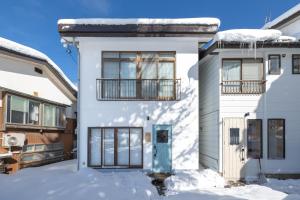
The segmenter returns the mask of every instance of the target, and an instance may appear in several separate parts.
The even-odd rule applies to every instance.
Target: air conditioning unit
[[[6,147],[10,147],[15,146],[23,147],[25,142],[26,137],[24,133],[4,133],[3,136],[3,142],[2,146]]]

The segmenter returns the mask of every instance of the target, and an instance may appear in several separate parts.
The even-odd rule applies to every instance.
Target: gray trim
[[[207,34],[212,37],[218,30],[218,25],[210,25],[188,24],[138,24],[116,25],[94,24],[58,24],[58,31],[61,36],[75,36],[90,37],[94,36],[103,37],[199,37],[199,34]]]

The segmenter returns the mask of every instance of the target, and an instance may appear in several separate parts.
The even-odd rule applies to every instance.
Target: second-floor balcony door
[[[264,92],[265,83],[264,78],[264,68],[262,59],[223,59],[222,74],[222,92],[226,94],[260,94]]]
[[[136,63],[132,61],[123,61],[125,62],[120,62],[120,98],[132,98],[136,97]]]

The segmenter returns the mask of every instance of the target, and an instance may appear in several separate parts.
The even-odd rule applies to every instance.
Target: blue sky
[[[86,18],[93,17],[116,18],[135,18],[139,17],[162,18],[206,17],[218,17],[222,20],[221,30],[236,28],[259,28],[264,24],[265,18],[271,14],[272,19],[276,17],[288,9],[299,3],[299,0],[217,0],[210,1],[192,0],[107,0],[11,0],[1,0],[0,15],[0,36],[34,48],[45,53],[56,62],[73,82],[76,82],[77,76],[75,59],[76,55],[71,56],[67,55],[65,50],[60,43],[60,39],[57,30],[57,20],[61,18]]]

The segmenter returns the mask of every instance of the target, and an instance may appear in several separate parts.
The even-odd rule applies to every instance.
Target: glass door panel
[[[131,128],[130,131],[130,164],[133,165],[142,165],[142,130],[138,128]]]
[[[112,128],[108,128],[110,129],[104,129],[104,139],[103,143],[104,147],[104,166],[110,166],[114,165],[114,133],[114,129]]]
[[[117,148],[118,156],[118,165],[123,165],[121,166],[128,165],[129,165],[129,129],[125,129],[119,128],[118,131],[118,150]]]
[[[90,143],[90,152],[91,150],[90,157],[90,165],[93,166],[100,166],[101,164],[101,133],[101,129],[97,128],[98,129],[93,128],[92,130],[91,128]]]

